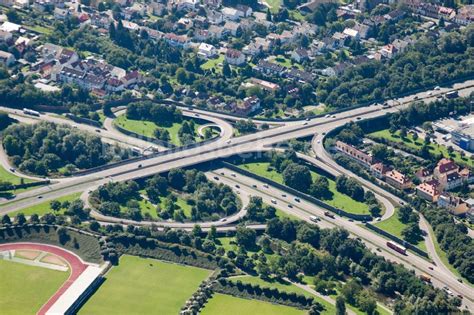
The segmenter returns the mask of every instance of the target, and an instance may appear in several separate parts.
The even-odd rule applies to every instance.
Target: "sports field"
[[[207,303],[200,314],[205,315],[234,315],[247,314],[270,315],[278,314],[279,315],[300,315],[307,314],[307,311],[301,310],[287,306],[272,304],[271,303],[257,300],[251,300],[239,298],[228,295],[216,293]]]
[[[185,302],[197,289],[200,283],[210,275],[211,271],[194,267],[178,265],[156,260],[124,255],[120,259],[119,265],[112,268],[106,276],[106,280],[79,312],[79,314],[148,314],[173,315],[178,314]]]
[[[35,314],[61,286],[68,278],[70,272],[57,271],[39,267],[31,266],[9,261],[0,260],[0,313],[4,315],[20,315]]]

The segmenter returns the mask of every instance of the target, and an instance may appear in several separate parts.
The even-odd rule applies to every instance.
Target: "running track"
[[[72,253],[59,247],[44,244],[28,243],[11,243],[7,244],[0,244],[0,251],[13,250],[35,250],[47,252],[58,256],[65,260],[68,264],[70,268],[70,275],[66,282],[59,288],[56,292],[40,309],[37,314],[40,315],[44,315],[59,298],[72,284],[82,273],[87,267],[87,266],[79,257]]]

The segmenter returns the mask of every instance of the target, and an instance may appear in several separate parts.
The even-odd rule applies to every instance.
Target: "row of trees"
[[[41,122],[37,124],[27,125],[13,125],[4,130],[3,135],[3,145],[12,162],[22,170],[31,173],[42,175],[46,175],[52,173],[56,173],[61,169],[66,175],[76,169],[85,169],[97,166],[103,165],[114,160],[119,160],[128,158],[130,154],[129,150],[124,150],[117,146],[113,146],[103,143],[99,137],[77,130],[65,125],[59,125],[47,122]]]

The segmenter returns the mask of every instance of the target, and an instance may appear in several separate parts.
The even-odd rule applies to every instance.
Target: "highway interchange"
[[[88,192],[109,181],[122,181],[143,178],[175,168],[185,167],[234,155],[265,151],[286,140],[311,136],[314,156],[299,155],[301,158],[336,175],[345,174],[358,179],[365,188],[373,191],[386,208],[383,220],[393,215],[394,206],[404,201],[374,184],[358,177],[335,163],[323,146],[323,139],[328,132],[349,122],[376,117],[399,110],[417,99],[432,101],[439,94],[456,89],[461,96],[468,96],[474,89],[474,81],[470,80],[447,88],[416,94],[387,102],[391,106],[387,108],[379,104],[350,110],[328,117],[320,117],[306,120],[272,123],[270,129],[257,132],[249,135],[233,138],[233,129],[230,123],[240,119],[230,115],[213,113],[198,109],[180,108],[185,116],[206,120],[220,128],[220,137],[203,145],[183,150],[170,150],[144,140],[124,135],[114,128],[112,119],[107,119],[99,133],[95,127],[77,123],[49,114],[42,114],[39,119],[56,123],[66,123],[82,130],[94,133],[106,141],[125,146],[146,149],[152,147],[161,153],[147,159],[101,170],[86,175],[56,180],[49,185],[21,193],[12,200],[0,203],[0,214],[8,213],[49,200],[77,192],[83,192],[81,198],[87,203]],[[209,179],[227,184],[238,193],[244,207],[237,214],[219,221],[199,223],[203,227],[218,226],[220,230],[234,229],[233,224],[245,215],[245,206],[251,196],[259,196],[268,204],[274,203],[276,207],[287,214],[309,222],[309,217],[315,215],[322,218],[317,224],[323,227],[343,227],[377,253],[394,262],[402,264],[418,273],[430,274],[434,285],[440,287],[446,286],[457,295],[463,296],[463,306],[474,310],[474,291],[472,286],[459,282],[456,277],[442,262],[436,253],[430,234],[425,239],[430,257],[435,264],[412,253],[402,256],[386,247],[386,239],[352,221],[342,217],[331,219],[324,216],[324,209],[304,200],[297,202],[294,197],[269,185],[267,189],[263,183],[239,174],[233,174],[229,169],[218,169],[206,174]],[[117,223],[128,224],[152,224],[149,222],[136,222],[103,216],[94,210],[93,215],[105,224]],[[35,123],[38,119],[23,115],[21,111],[0,107],[0,110],[8,112],[13,117],[24,123]],[[155,222],[154,225],[190,229],[195,223]],[[9,171],[10,165],[0,149],[0,162]],[[426,221],[423,217],[420,224],[425,231],[429,231]]]

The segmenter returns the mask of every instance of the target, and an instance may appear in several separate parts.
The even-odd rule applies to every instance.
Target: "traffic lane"
[[[266,200],[285,194],[286,196],[285,200],[294,205],[293,208],[281,207],[281,210],[292,214],[309,222],[309,215],[317,215],[323,220],[317,223],[327,222],[330,227],[338,226],[344,228],[353,234],[361,238],[368,247],[376,251],[377,254],[383,253],[383,256],[392,261],[396,261],[415,271],[418,275],[425,274],[431,275],[434,283],[441,288],[447,285],[450,289],[456,293],[466,297],[462,302],[470,308],[474,307],[472,300],[474,297],[472,291],[469,287],[459,282],[444,270],[436,267],[424,259],[408,251],[407,256],[402,256],[386,247],[387,239],[375,234],[371,231],[358,225],[357,222],[353,222],[347,219],[337,216],[333,219],[329,219],[324,216],[324,209],[318,207],[304,200],[297,203],[293,200],[296,197],[273,187],[269,186],[268,191],[263,195],[266,195]],[[256,185],[265,188],[263,184],[253,179],[237,173],[233,179],[241,184],[245,183],[251,186]],[[259,190],[259,194],[263,193]]]

